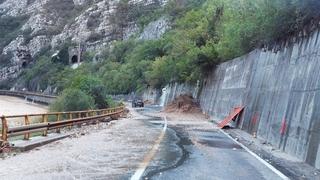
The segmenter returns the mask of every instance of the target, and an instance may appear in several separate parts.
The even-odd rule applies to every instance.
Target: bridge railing
[[[2,95],[18,97],[24,98],[31,101],[40,103],[49,104],[53,102],[57,97],[57,96],[48,95],[31,92],[23,91],[16,91],[4,90],[0,90],[0,95]]]
[[[70,128],[74,125],[81,125],[81,124],[104,119],[108,117],[115,118],[119,118],[120,114],[124,112],[124,105],[119,107],[106,109],[96,110],[79,111],[63,112],[56,112],[40,114],[31,114],[19,115],[5,116],[1,116],[1,141],[7,141],[9,137],[21,136],[23,135],[25,140],[29,139],[33,133],[40,133],[44,136],[46,136],[50,130],[55,130],[60,133],[60,128],[68,127]]]

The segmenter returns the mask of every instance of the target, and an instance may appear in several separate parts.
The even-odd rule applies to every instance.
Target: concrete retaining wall
[[[232,108],[238,106],[245,106],[245,110],[238,127],[252,134],[256,132],[258,136],[263,139],[284,151],[320,169],[320,65],[320,30],[313,32],[308,38],[302,38],[294,43],[287,43],[283,44],[279,51],[272,50],[268,51],[256,50],[244,56],[222,64],[217,67],[203,82],[203,87],[200,93],[199,100],[203,110],[217,120],[221,120],[228,115]],[[170,101],[175,97],[181,94],[190,93],[195,97],[199,88],[186,85],[180,85],[174,84],[166,88],[166,103]]]

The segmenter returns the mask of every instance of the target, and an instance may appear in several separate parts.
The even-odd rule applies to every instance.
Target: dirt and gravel
[[[201,109],[199,103],[190,95],[182,95],[174,99],[174,101],[169,104],[165,107],[165,112],[170,113],[175,112],[192,113],[200,113],[201,111]]]

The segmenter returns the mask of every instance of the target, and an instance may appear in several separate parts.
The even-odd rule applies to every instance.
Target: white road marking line
[[[164,126],[162,130],[160,135],[153,146],[150,152],[145,156],[143,160],[139,166],[139,167],[135,173],[131,178],[131,180],[140,180],[144,173],[146,169],[155,155],[160,146],[160,144],[162,141],[165,135],[167,128],[167,119],[168,118],[164,117]]]
[[[290,178],[289,178],[281,172],[278,170],[273,166],[264,160],[241,143],[237,141],[228,134],[221,129],[219,128],[220,131],[233,141],[239,145],[250,154],[253,156],[259,161],[266,166],[272,171],[276,174],[282,179],[286,180],[290,180]]]

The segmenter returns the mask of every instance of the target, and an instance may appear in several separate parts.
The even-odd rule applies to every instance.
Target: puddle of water
[[[218,131],[214,130],[202,129],[194,129],[194,131],[198,132],[211,133],[215,133]]]
[[[191,140],[187,137],[180,137],[180,142],[178,143],[184,146],[191,145],[193,144]]]
[[[226,149],[234,149],[234,148],[238,149],[242,149],[243,148],[239,145],[235,143],[227,141],[212,139],[202,139],[198,140],[199,143],[205,145],[209,147],[219,148]]]
[[[197,142],[201,144],[210,147],[224,149],[241,149],[243,148],[239,145],[230,140],[224,135],[214,130],[208,130],[198,129],[194,131],[196,131],[200,138]]]
[[[223,137],[216,135],[205,135],[201,137],[204,137],[206,139],[225,139],[225,137]]]

